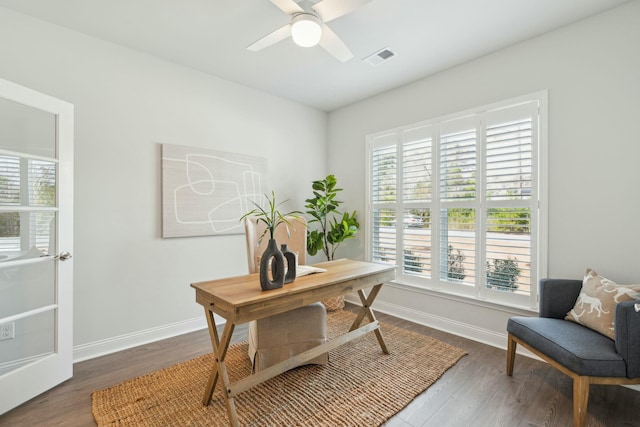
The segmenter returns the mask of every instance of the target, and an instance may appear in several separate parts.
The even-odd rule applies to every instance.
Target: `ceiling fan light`
[[[292,19],[291,28],[291,37],[296,44],[302,47],[313,47],[319,43],[322,33],[322,29],[320,23],[320,19],[315,15],[308,13],[302,13],[297,15]]]

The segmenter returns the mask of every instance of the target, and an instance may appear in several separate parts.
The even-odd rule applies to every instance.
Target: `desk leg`
[[[225,361],[226,355],[235,325],[229,321],[226,322],[221,339],[219,340],[213,314],[210,310],[205,309],[215,360],[215,364],[212,368],[205,391],[202,403],[206,406],[210,402],[218,380],[220,378],[222,382],[223,394],[230,422],[234,426],[238,426],[238,421],[237,414],[233,397],[229,397],[230,389],[230,382],[227,371]]]
[[[364,290],[358,290],[358,294],[362,303],[362,307],[351,327],[350,331],[357,329],[360,325],[365,316],[367,316],[371,322],[375,322],[376,319],[371,307],[374,301],[382,287],[382,283],[374,286],[368,296],[365,294]],[[384,354],[390,354],[379,327],[374,332]]]

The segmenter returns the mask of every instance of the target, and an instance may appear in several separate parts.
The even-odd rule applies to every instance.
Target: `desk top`
[[[312,274],[297,278],[293,283],[285,284],[282,288],[266,291],[261,291],[258,273],[190,284],[196,291],[196,302],[235,323],[242,323],[293,309],[331,297],[344,294],[393,280],[395,276],[395,266],[366,262],[343,259],[315,265],[328,271]]]

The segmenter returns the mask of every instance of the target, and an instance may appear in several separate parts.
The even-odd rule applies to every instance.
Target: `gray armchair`
[[[515,317],[509,319],[508,324],[507,375],[512,376],[517,343],[521,345],[573,379],[574,427],[585,426],[590,384],[612,384],[621,385],[640,384],[640,311],[640,301],[630,301],[617,303],[615,313],[615,341],[579,324],[564,319],[576,302],[582,286],[582,280],[544,279],[540,282],[539,318]]]

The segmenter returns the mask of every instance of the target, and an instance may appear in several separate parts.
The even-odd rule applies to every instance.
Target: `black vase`
[[[282,253],[278,248],[277,243],[275,239],[270,239],[260,261],[260,270],[259,274],[261,287],[262,290],[271,290],[283,287],[285,274],[284,257]],[[269,265],[270,263],[271,275],[271,280],[269,276]]]
[[[294,282],[296,277],[296,254],[288,250],[287,244],[281,244],[281,251],[286,261],[287,266],[287,270],[285,275],[284,282],[285,284]]]

